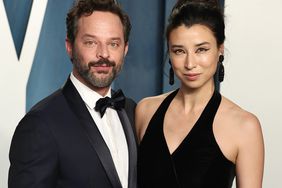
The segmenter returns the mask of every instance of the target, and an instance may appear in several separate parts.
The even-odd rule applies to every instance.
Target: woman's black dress
[[[212,127],[214,118],[221,101],[221,96],[216,90],[197,121],[191,130],[176,150],[171,154],[170,154],[163,132],[164,116],[171,102],[178,91],[178,89],[166,97],[155,113],[150,122],[140,145],[138,153],[138,182],[139,188],[231,188],[235,173],[235,165],[224,156],[217,143],[214,136]]]

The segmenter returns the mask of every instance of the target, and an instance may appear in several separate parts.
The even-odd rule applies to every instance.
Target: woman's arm
[[[240,135],[238,139],[238,154],[236,160],[236,180],[237,188],[262,188],[262,184],[264,165],[264,148],[263,137],[261,128],[259,120],[251,113],[246,112],[246,113],[242,119],[242,124],[238,127],[240,127]]]

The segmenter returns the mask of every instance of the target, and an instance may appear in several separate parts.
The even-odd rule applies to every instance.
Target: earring
[[[171,63],[170,59],[169,61],[170,66],[171,65],[169,72],[169,84],[172,85],[174,84],[174,73]]]
[[[224,76],[225,72],[224,71],[224,67],[222,62],[224,61],[224,56],[222,55],[219,56],[218,69],[218,81],[221,82],[224,80]]]

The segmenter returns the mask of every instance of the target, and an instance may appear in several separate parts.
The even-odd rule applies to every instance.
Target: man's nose
[[[109,52],[108,48],[106,44],[99,44],[97,48],[97,53],[96,51],[97,58],[106,58],[104,59],[109,58]]]

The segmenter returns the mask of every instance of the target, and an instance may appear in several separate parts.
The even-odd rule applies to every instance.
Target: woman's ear
[[[219,47],[219,51],[220,55],[224,55],[224,44],[221,44]]]

